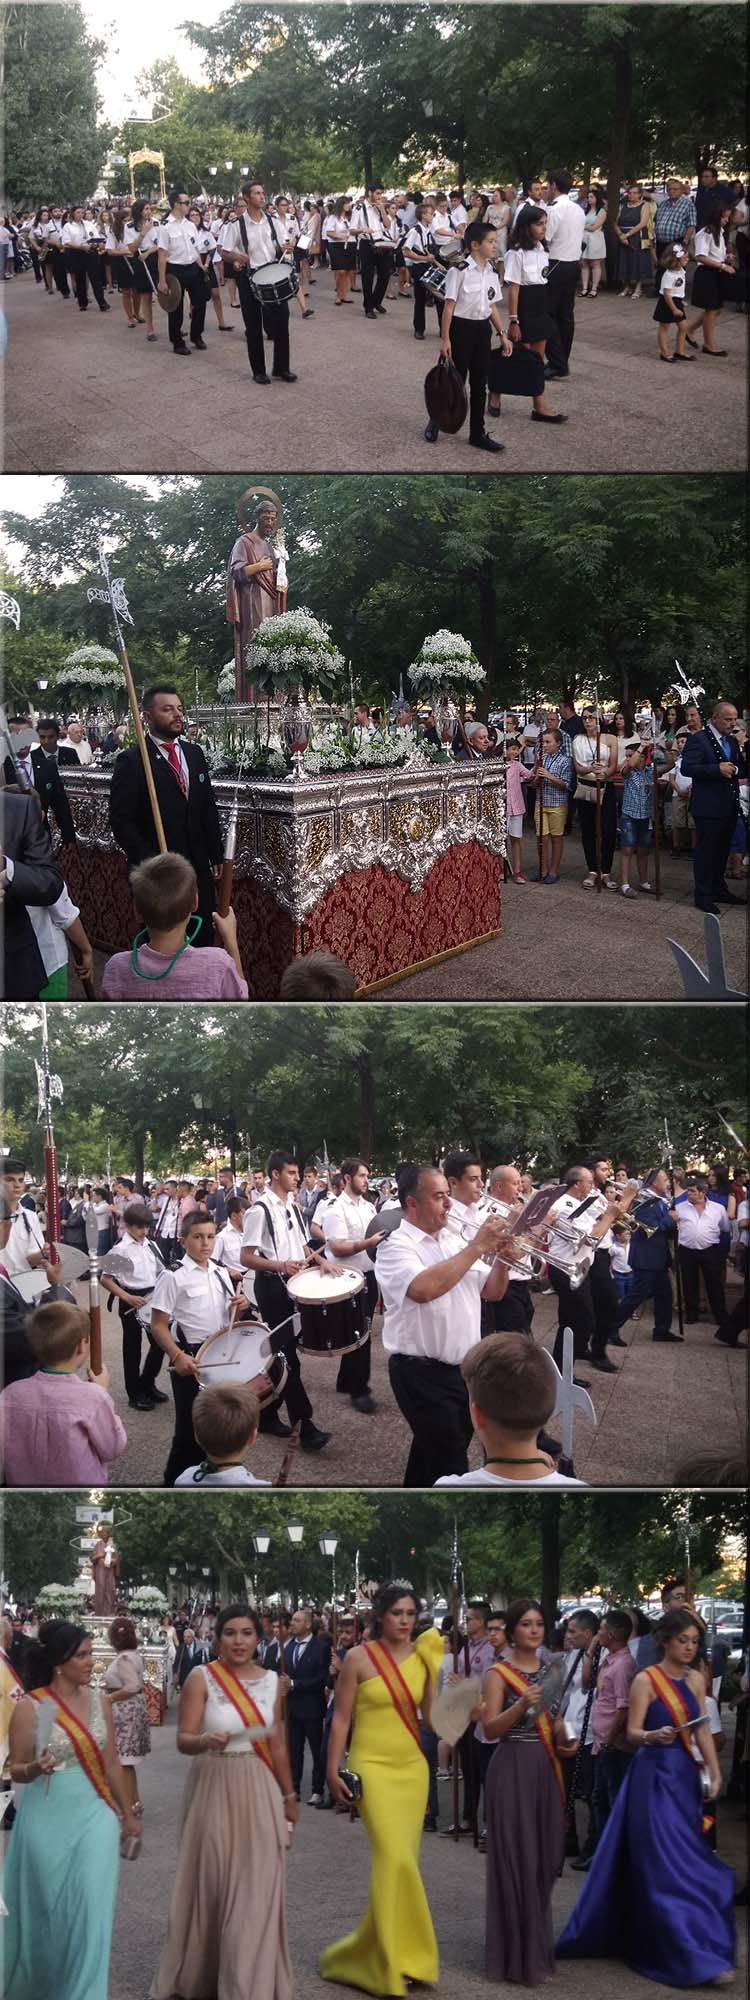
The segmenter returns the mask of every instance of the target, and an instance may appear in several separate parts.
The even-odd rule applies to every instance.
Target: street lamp
[[[266,1557],[269,1551],[271,1539],[270,1534],[264,1531],[257,1531],[252,1538],[253,1548],[256,1559],[254,1574],[254,1592],[257,1605],[258,1599],[258,1560]]]
[[[337,1536],[331,1534],[325,1534],[320,1538],[319,1545],[321,1554],[331,1562],[332,1635],[334,1644],[336,1639],[336,1592],[335,1557],[338,1544]]]
[[[232,169],[234,163],[232,159],[228,157],[224,162],[225,169],[228,171]]]
[[[304,1537],[304,1525],[297,1517],[291,1517],[286,1525],[288,1537],[292,1547],[293,1588],[294,1594],[294,1608],[297,1608],[298,1593],[297,1580],[297,1551],[301,1548]]]

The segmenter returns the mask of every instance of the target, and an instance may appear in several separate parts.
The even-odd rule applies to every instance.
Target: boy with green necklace
[[[236,917],[231,909],[225,917],[212,913],[217,942],[197,949],[194,942],[201,925],[197,878],[191,863],[179,854],[166,853],[149,858],[131,873],[131,886],[136,917],[140,926],[130,951],[114,953],[105,966],[101,990],[103,999],[160,1001],[221,999],[234,1000],[247,999],[248,991],[238,947]]]
[[[526,1332],[492,1334],[475,1344],[462,1359],[461,1370],[469,1392],[471,1420],[484,1452],[483,1469],[440,1478],[434,1483],[439,1487],[458,1484],[488,1487],[514,1484],[581,1485],[585,1483],[556,1471],[553,1459],[539,1448],[537,1439],[551,1417],[556,1399],[555,1375],[547,1355]]]
[[[89,1365],[89,1326],[86,1314],[70,1302],[58,1301],[41,1306],[29,1316],[26,1326],[27,1338],[39,1364],[36,1374],[11,1383],[0,1396],[0,1474],[8,1486],[53,1486],[98,1488],[107,1484],[110,1462],[123,1454],[128,1438],[109,1394],[110,1375],[106,1367],[95,1376]],[[84,1381],[79,1373],[85,1366],[88,1374]]]

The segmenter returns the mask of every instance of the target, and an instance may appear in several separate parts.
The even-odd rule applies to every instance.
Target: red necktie
[[[183,794],[187,795],[187,788],[181,765],[176,742],[171,742],[168,746],[167,753],[170,766]]]

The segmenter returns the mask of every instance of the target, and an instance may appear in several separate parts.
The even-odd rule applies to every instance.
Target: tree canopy
[[[743,504],[736,476],[536,476],[506,482],[469,477],[290,475],[281,480],[261,471],[255,480],[279,489],[286,509],[291,605],[305,604],[330,626],[363,694],[376,701],[397,687],[427,632],[445,624],[469,637],[486,670],[485,704],[556,698],[567,688],[589,696],[598,674],[601,694],[619,701],[659,697],[674,685],[674,657],[713,697],[735,695],[743,684],[746,658]],[[97,533],[104,534],[114,573],[124,575],[134,626],[128,647],[138,686],[157,675],[172,674],[186,702],[214,698],[218,673],[232,652],[224,602],[226,566],[235,528],[237,500],[249,476],[176,476],[140,482],[102,475],[68,476],[60,494],[34,519],[6,510],[4,530],[22,552],[4,578],[21,604],[21,630],[6,637],[6,676],[11,696],[39,702],[38,679],[58,667],[71,646],[88,641],[112,644],[108,608],[86,601],[97,567]],[[710,542],[710,612],[706,589],[707,537]]]
[[[96,85],[96,71],[106,46],[89,35],[82,6],[73,0],[61,5],[49,0],[44,5],[12,4],[4,6],[3,39],[5,131],[4,185],[10,205],[86,199],[97,183],[102,162],[111,138],[111,128],[99,121],[100,101]]]
[[[222,1158],[231,1150],[242,1171],[280,1144],[293,1145],[302,1163],[326,1147],[332,1160],[357,1150],[381,1173],[407,1158],[437,1159],[452,1146],[472,1146],[487,1166],[504,1161],[534,1162],[537,1181],[596,1151],[645,1171],[663,1156],[665,1108],[677,1158],[726,1158],[727,1137],[717,1106],[743,1131],[745,1068],[742,1009],[683,1009],[678,1030],[671,1010],[525,1006],[481,1007],[380,1006],[367,1002],[346,1008],[330,1005],[201,1012],[198,1033],[194,1009],[141,1005],[55,1007],[51,1017],[51,1061],[65,1088],[55,1121],[60,1170],[68,1157],[71,1175],[101,1176],[109,1145],[114,1173],[211,1168],[215,1145]],[[42,1129],[37,1121],[34,1060],[39,1054],[39,1011],[6,1007],[3,1038],[7,1140],[37,1176],[42,1170]]]

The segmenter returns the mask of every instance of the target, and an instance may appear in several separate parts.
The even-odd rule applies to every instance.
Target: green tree
[[[100,101],[96,85],[96,68],[105,52],[105,44],[89,35],[82,6],[70,0],[70,4],[6,4],[2,26],[4,65],[5,139],[5,187],[10,204],[19,207],[52,200],[80,200],[94,191],[111,137],[111,128],[99,121]]]

